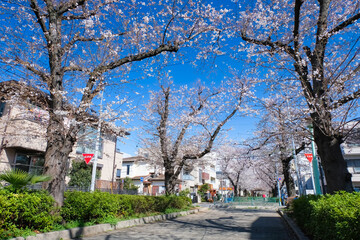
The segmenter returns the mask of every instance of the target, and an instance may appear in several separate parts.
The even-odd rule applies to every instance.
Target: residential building
[[[48,112],[45,110],[48,103],[48,96],[43,92],[27,85],[16,81],[7,81],[0,83],[0,165],[0,172],[11,168],[20,169],[27,172],[39,174],[43,172],[44,159],[46,147],[46,133],[49,116]],[[122,154],[116,151],[116,145],[117,135],[111,131],[104,127],[101,132],[101,137],[100,152],[97,166],[100,171],[100,178],[97,182],[97,188],[108,188],[111,182],[114,182],[122,164]],[[79,141],[75,145],[73,151],[69,157],[69,167],[73,160],[83,161],[82,153],[88,153],[90,154],[95,152],[95,142],[96,131],[94,127],[84,126],[78,137]]]
[[[149,163],[145,157],[141,156],[135,156],[133,157],[123,158],[120,178],[125,178],[127,177],[132,179],[133,180],[133,184],[135,185],[139,188],[138,191],[141,194],[145,194],[154,195],[157,193],[153,193],[150,179],[155,176],[156,168],[150,164]]]
[[[346,160],[347,164],[348,170],[352,175],[352,180],[353,186],[356,191],[360,191],[360,127],[357,127],[352,130],[351,134],[342,145],[344,158]]]

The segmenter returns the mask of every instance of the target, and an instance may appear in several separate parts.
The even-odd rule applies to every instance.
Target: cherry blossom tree
[[[356,111],[360,94],[359,83],[359,46],[360,6],[357,0],[325,0],[311,1],[296,0],[292,1],[278,0],[272,1],[258,1],[244,11],[240,11],[237,26],[240,36],[245,43],[242,47],[252,61],[258,62],[262,67],[262,74],[268,79],[274,79],[274,76],[281,76],[281,80],[274,81],[274,85],[284,82],[290,86],[297,86],[306,101],[314,131],[314,137],[325,174],[328,192],[332,193],[339,190],[353,191],[351,176],[348,171],[339,145],[343,142],[344,130],[343,125],[352,118]],[[297,81],[290,81],[296,77]]]
[[[308,137],[309,132],[302,126],[303,120],[306,115],[301,107],[301,102],[296,104],[292,104],[295,108],[289,108],[288,98],[284,100],[282,96],[275,94],[268,98],[265,98],[261,100],[263,112],[262,118],[258,124],[257,131],[253,134],[256,136],[250,147],[251,151],[256,150],[260,150],[265,152],[264,154],[269,156],[273,159],[278,160],[281,164],[281,168],[279,166],[279,173],[281,169],[289,196],[293,196],[296,194],[295,189],[294,180],[292,176],[291,161],[294,160],[294,153],[296,155],[305,149],[305,142],[310,144],[310,140]],[[295,101],[291,98],[291,102]]]
[[[62,206],[66,171],[66,162],[76,140],[79,124],[88,116],[86,113],[93,102],[94,97],[110,82],[121,82],[137,62],[142,62],[143,72],[152,73],[150,65],[143,63],[147,59],[153,59],[146,63],[167,62],[182,47],[198,48],[199,58],[218,51],[217,41],[221,41],[221,25],[223,16],[228,10],[216,9],[212,6],[198,1],[177,1],[173,0],[155,1],[81,0],[62,1],[58,0],[8,0],[0,2],[1,13],[0,22],[0,62],[4,75],[28,82],[49,94],[49,103],[47,107],[50,116],[47,128],[47,143],[44,174],[53,176],[52,180],[43,185],[54,196],[57,203]]]
[[[245,173],[250,167],[251,169],[252,163],[250,157],[252,157],[248,153],[247,149],[234,145],[229,144],[225,144],[217,151],[219,154],[219,160],[218,165],[219,165],[224,176],[229,179],[230,182],[233,187],[234,191],[234,196],[240,196],[241,190],[249,189],[247,178],[245,177]]]
[[[195,164],[194,161],[199,160],[211,151],[217,139],[223,130],[226,123],[238,112],[245,113],[247,110],[247,100],[253,96],[251,90],[252,86],[250,81],[237,79],[237,81],[225,81],[221,87],[207,87],[199,83],[197,86],[191,88],[187,86],[175,87],[170,84],[166,85],[162,83],[160,92],[152,92],[151,101],[146,105],[147,113],[143,119],[147,124],[144,129],[147,134],[144,143],[145,149],[153,149],[149,152],[156,152],[155,156],[159,156],[165,170],[165,186],[167,194],[172,194],[175,190],[176,181],[184,166]]]

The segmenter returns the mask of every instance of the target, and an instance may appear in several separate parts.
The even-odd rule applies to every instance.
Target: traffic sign
[[[142,177],[140,177],[140,181],[143,182],[144,178]]]
[[[305,157],[307,158],[310,163],[311,163],[313,159],[313,156],[310,152],[309,154],[305,153]]]
[[[95,154],[87,154],[83,153],[84,161],[85,159],[86,164],[88,164],[94,155]]]

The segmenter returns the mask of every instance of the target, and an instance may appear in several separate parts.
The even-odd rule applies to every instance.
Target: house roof
[[[161,174],[156,177],[149,179],[149,181],[164,181],[165,179],[165,178],[164,174]]]
[[[141,156],[134,156],[132,157],[123,158],[123,162],[131,162],[140,161],[144,161],[147,159]]]
[[[136,180],[140,180],[141,177],[145,178],[144,179],[150,176],[151,175],[146,175],[142,176],[136,176],[131,179]]]

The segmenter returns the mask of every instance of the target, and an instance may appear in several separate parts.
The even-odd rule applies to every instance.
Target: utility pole
[[[99,153],[100,143],[101,132],[102,116],[102,107],[103,95],[103,91],[101,91],[100,98],[100,107],[98,124],[97,133],[95,150],[95,154],[93,162],[92,175],[90,191],[93,192],[95,189],[96,174],[97,166],[97,162]]]
[[[295,168],[296,175],[297,179],[297,182],[299,190],[299,195],[301,196],[303,192],[301,177],[300,169],[299,168],[297,159],[296,150],[295,146],[294,139],[293,135],[291,133],[292,146],[292,150]],[[289,112],[290,110],[288,100],[286,97],[287,108]]]

